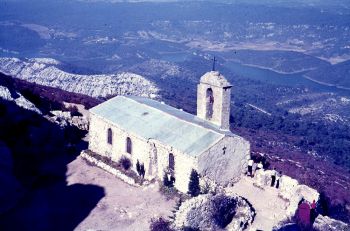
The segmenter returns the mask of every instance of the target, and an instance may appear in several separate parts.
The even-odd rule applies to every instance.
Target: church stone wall
[[[164,173],[168,169],[169,165],[169,155],[171,152],[174,156],[175,164],[174,166],[175,186],[180,192],[187,193],[188,189],[189,178],[192,170],[193,169],[197,170],[197,162],[196,158],[187,155],[183,153],[168,146],[158,143],[156,143],[158,159],[158,179],[163,180]]]
[[[175,167],[174,171],[175,175],[175,187],[182,192],[187,193],[190,174],[193,168],[197,170],[196,159],[181,152],[152,139],[146,139],[130,133],[107,121],[93,114],[90,115],[89,144],[89,149],[98,154],[109,157],[117,163],[121,157],[124,156],[130,159],[132,163],[132,168],[136,173],[136,164],[139,159],[140,164],[144,164],[145,170],[145,179],[152,179],[156,177],[162,181],[166,169],[168,169],[169,163],[169,155],[171,152],[174,156],[175,162]],[[128,136],[132,142],[132,154],[126,153],[126,140]],[[107,139],[107,132],[110,127],[112,130],[112,144],[108,144]]]
[[[198,168],[199,172],[203,177],[204,175],[218,183],[224,185],[238,181],[240,177],[245,170],[247,166],[247,162],[250,156],[250,146],[249,142],[242,138],[237,136],[229,137],[231,136],[227,136],[222,139],[215,145],[210,148],[205,152],[198,157]]]
[[[122,156],[124,156],[130,159],[132,163],[132,167],[136,172],[136,165],[138,159],[140,164],[144,164],[145,168],[145,176],[147,179],[151,178],[148,171],[148,168],[150,164],[149,151],[149,145],[146,140],[127,132],[115,125],[110,123],[99,117],[95,115],[91,114],[90,119],[90,128],[89,133],[90,137],[89,148],[92,151],[98,154],[105,156],[110,157],[113,161],[118,162]],[[132,144],[132,153],[130,154],[126,152],[126,140],[128,136],[131,140]],[[110,127],[112,130],[112,144],[107,143],[107,132]]]

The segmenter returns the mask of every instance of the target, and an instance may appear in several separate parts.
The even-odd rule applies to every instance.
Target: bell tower
[[[214,124],[218,126],[223,130],[230,130],[230,125],[229,121],[230,115],[231,91],[232,86],[225,78],[225,77],[215,70],[213,65],[213,71],[208,72],[204,74],[201,78],[197,88],[197,116]]]

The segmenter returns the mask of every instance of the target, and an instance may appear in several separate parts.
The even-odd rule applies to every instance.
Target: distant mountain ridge
[[[128,72],[122,72],[114,74],[92,75],[83,75],[68,73],[61,70],[59,66],[60,62],[53,59],[29,59],[23,60],[16,58],[0,58],[0,72],[24,80],[46,86],[54,87],[71,92],[83,94],[95,97],[106,97],[117,94],[122,94],[129,95],[129,94],[154,98],[158,97],[158,92],[159,90],[155,83],[154,83],[140,75]]]

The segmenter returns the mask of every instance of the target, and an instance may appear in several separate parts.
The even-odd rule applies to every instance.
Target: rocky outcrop
[[[316,190],[304,185],[299,184],[297,180],[292,178],[284,175],[280,177],[279,197],[290,202],[287,208],[288,216],[292,217],[295,213],[299,202],[302,198],[311,203],[313,200],[317,201],[319,197],[319,193]],[[270,187],[271,181],[272,170],[259,170],[255,172],[254,180],[254,184],[259,187],[262,188],[266,187]]]
[[[70,111],[62,111],[56,110],[58,111],[50,111],[50,113],[54,116],[47,116],[48,119],[53,122],[61,126],[61,127],[65,127],[69,125],[75,126],[82,130],[88,130],[88,120],[86,117],[82,116],[72,116]]]
[[[318,231],[350,231],[350,226],[347,224],[338,220],[333,219],[326,216],[318,215],[313,225],[313,230]]]
[[[255,211],[245,199],[236,195],[232,194],[228,195],[220,194],[215,195],[209,194],[200,195],[183,202],[179,209],[175,215],[174,225],[176,229],[180,229],[183,227],[190,227],[195,229],[204,230],[230,230],[235,231],[244,230],[247,225],[251,224],[254,219],[255,215]],[[235,214],[234,215],[231,222],[223,229],[218,226],[213,219],[214,215],[214,202],[217,198],[222,196],[226,196],[228,198],[234,199],[236,202]]]
[[[117,94],[122,95],[135,95],[153,98],[158,97],[158,92],[159,90],[155,84],[142,76],[128,72],[123,72],[114,74],[88,75],[79,75],[65,72],[59,69],[59,62],[53,59],[30,59],[22,60],[15,58],[0,58],[0,72],[16,78],[46,86],[54,87],[71,92],[84,94],[94,97],[104,97]]]
[[[11,101],[15,102],[18,106],[23,108],[29,110],[33,111],[39,114],[41,114],[40,110],[39,109],[35,107],[35,105],[22,96],[20,93],[16,92],[16,97],[13,96],[8,88],[4,86],[0,86],[0,98],[5,99],[3,100]]]

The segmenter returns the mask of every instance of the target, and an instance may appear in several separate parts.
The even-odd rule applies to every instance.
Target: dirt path
[[[241,196],[246,198],[252,205],[255,209],[257,214],[253,223],[247,230],[262,230],[266,231],[270,230],[281,221],[286,217],[286,212],[287,202],[278,197],[278,192],[276,188],[268,187],[262,189],[257,187],[253,185],[253,180],[249,177],[245,176],[237,183],[232,187],[227,189],[227,191],[234,192]]]
[[[175,201],[166,201],[164,197],[158,192],[158,186],[154,184],[144,188],[133,187],[121,181],[110,174],[96,167],[89,165],[79,157],[68,165],[67,177],[68,185],[78,183],[96,185],[104,188],[105,192],[105,197],[101,199],[97,205],[86,218],[79,225],[75,230],[110,230],[137,231],[149,229],[149,222],[152,217],[161,216],[167,217],[171,215],[171,211],[175,204]]]

